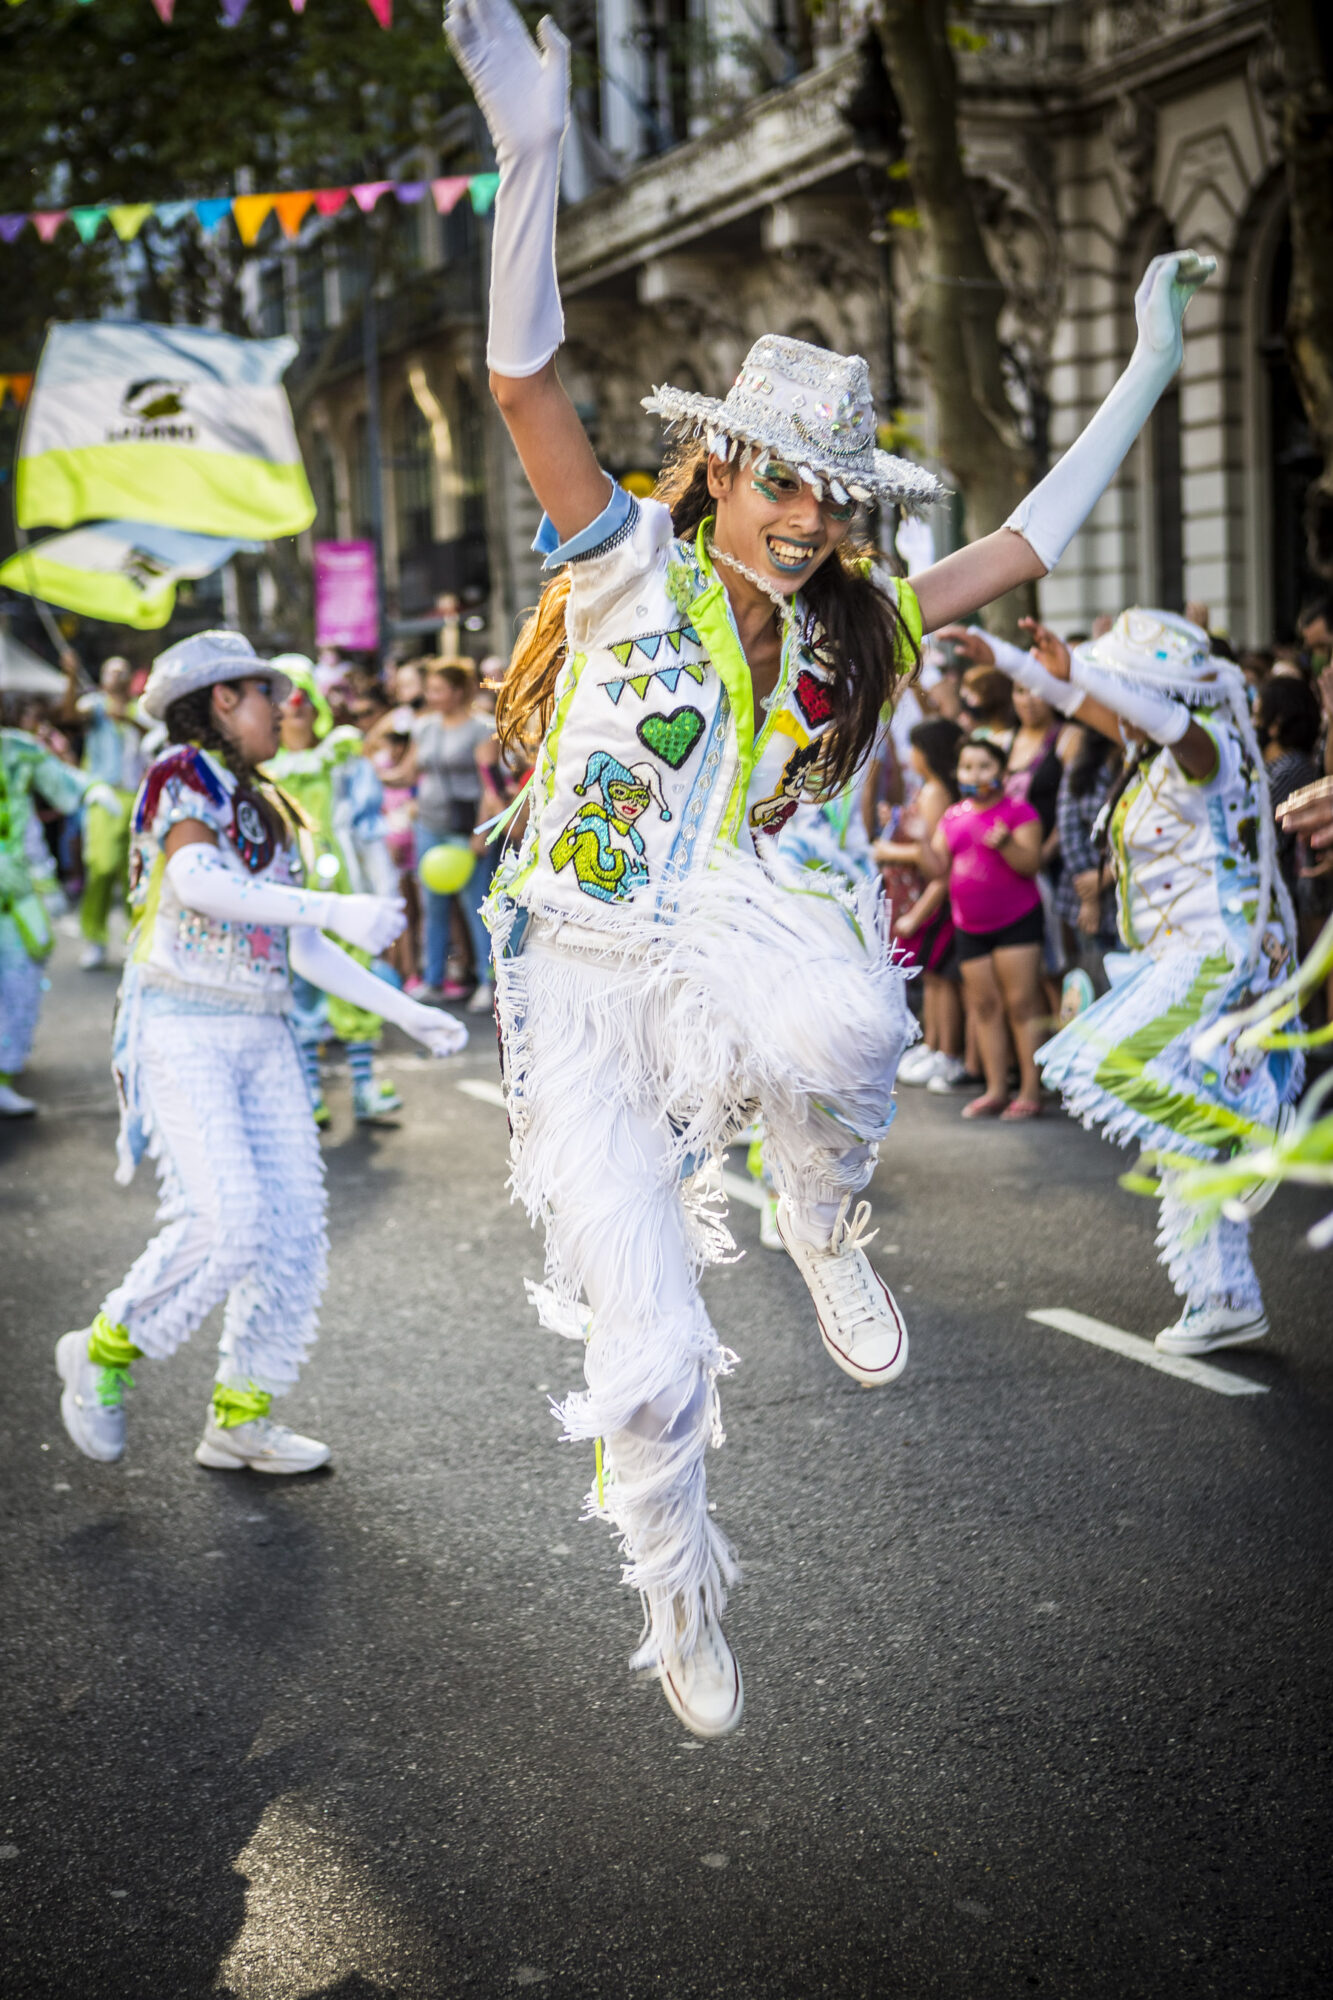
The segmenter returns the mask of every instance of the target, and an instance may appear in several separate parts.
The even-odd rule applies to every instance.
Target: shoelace
[[[98,1371],[96,1394],[98,1402],[103,1408],[115,1408],[122,1404],[125,1389],[136,1387],[128,1365],[103,1365]]]
[[[860,1323],[880,1320],[880,1300],[863,1263],[854,1253],[865,1249],[879,1231],[867,1227],[872,1211],[870,1201],[862,1201],[848,1220],[849,1196],[842,1202],[830,1241],[831,1257],[823,1264],[820,1274],[829,1293],[836,1315],[850,1330]]]

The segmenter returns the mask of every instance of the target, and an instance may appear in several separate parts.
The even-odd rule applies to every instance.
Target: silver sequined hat
[[[1208,632],[1182,616],[1162,610],[1133,607],[1121,612],[1108,632],[1097,640],[1084,642],[1076,650],[1076,656],[1128,683],[1180,699],[1191,705],[1217,705],[1245,686],[1238,667],[1212,653]]]
[[[180,641],[157,656],[140,700],[140,708],[154,720],[163,720],[170,705],[186,695],[213,684],[261,676],[271,679],[275,700],[284,701],[292,689],[288,677],[271,662],[261,657],[242,633],[220,629],[198,633]]]
[[[877,422],[867,364],[861,356],[846,356],[788,337],[767,334],[754,343],[725,400],[662,385],[643,401],[643,407],[662,416],[669,426],[707,437],[710,451],[727,459],[755,447],[793,467],[822,499],[825,487],[835,500],[876,501],[916,512],[946,497],[946,490],[932,474],[877,447]]]

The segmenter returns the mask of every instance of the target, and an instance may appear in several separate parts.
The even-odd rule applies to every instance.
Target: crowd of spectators
[[[1109,824],[1126,772],[1121,748],[1076,721],[1066,722],[1000,672],[983,632],[951,627],[927,645],[919,677],[900,699],[866,803],[879,833],[873,849],[892,909],[893,932],[905,956],[918,967],[922,1039],[903,1061],[898,1080],[939,1093],[970,1091],[962,1116],[1030,1119],[1042,1107],[1034,1053],[1045,1036],[1108,989],[1107,955],[1119,948]],[[1333,768],[1333,596],[1304,607],[1297,642],[1241,654],[1273,807]],[[1298,915],[1301,949],[1307,949],[1333,909],[1333,853],[1280,830],[1277,854]],[[1224,635],[1213,633],[1214,653],[1237,660]],[[1185,613],[1207,631],[1208,608],[1191,604]],[[1087,633],[1069,634],[1071,644],[1110,629],[1109,616]]]

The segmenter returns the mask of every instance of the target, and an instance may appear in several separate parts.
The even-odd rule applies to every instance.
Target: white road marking
[[[1196,1358],[1162,1353],[1149,1341],[1077,1311],[1061,1308],[1030,1310],[1026,1316],[1031,1320],[1064,1332],[1168,1374],[1223,1395],[1240,1396],[1268,1393],[1268,1386],[1225,1371]]]
[[[475,1099],[505,1109],[505,1097],[500,1085],[490,1080],[475,1078],[460,1079],[456,1087],[461,1092]]]

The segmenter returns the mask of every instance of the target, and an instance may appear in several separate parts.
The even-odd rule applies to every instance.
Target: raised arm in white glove
[[[348,895],[290,887],[242,876],[229,869],[211,842],[200,839],[179,847],[169,858],[165,871],[175,894],[186,908],[226,921],[333,930],[350,944],[373,953],[381,952],[399,936],[407,920],[403,899]]]
[[[1128,685],[1117,676],[1099,668],[1075,651],[1071,663],[1071,685],[1102,703],[1125,722],[1142,731],[1155,742],[1169,747],[1181,742],[1193,719],[1187,705],[1157,691]]]
[[[549,16],[539,22],[536,45],[511,0],[450,0],[444,24],[452,49],[486,119],[501,175],[495,202],[487,363],[497,375],[521,378],[536,374],[561,346],[565,331],[555,265],[555,234],[562,145],[569,109],[569,42]]]
[[[325,992],[394,1023],[424,1046],[431,1054],[442,1057],[457,1054],[467,1045],[467,1028],[442,1011],[422,1005],[351,958],[319,930],[303,929],[293,932],[289,940],[289,959],[294,971]]]
[[[1084,699],[1084,690],[1052,675],[1032,653],[975,626],[971,631],[989,651],[992,663],[1017,685],[1046,702],[1055,712],[1068,718],[1072,718]]]
[[[1180,366],[1183,353],[1182,320],[1190,298],[1216,268],[1215,260],[1188,250],[1155,257],[1149,266],[1134,298],[1139,337],[1131,360],[1096,414],[1057,464],[1024,499],[1005,525],[1023,536],[1048,571],[1053,569],[1109,484],[1162,393]]]

